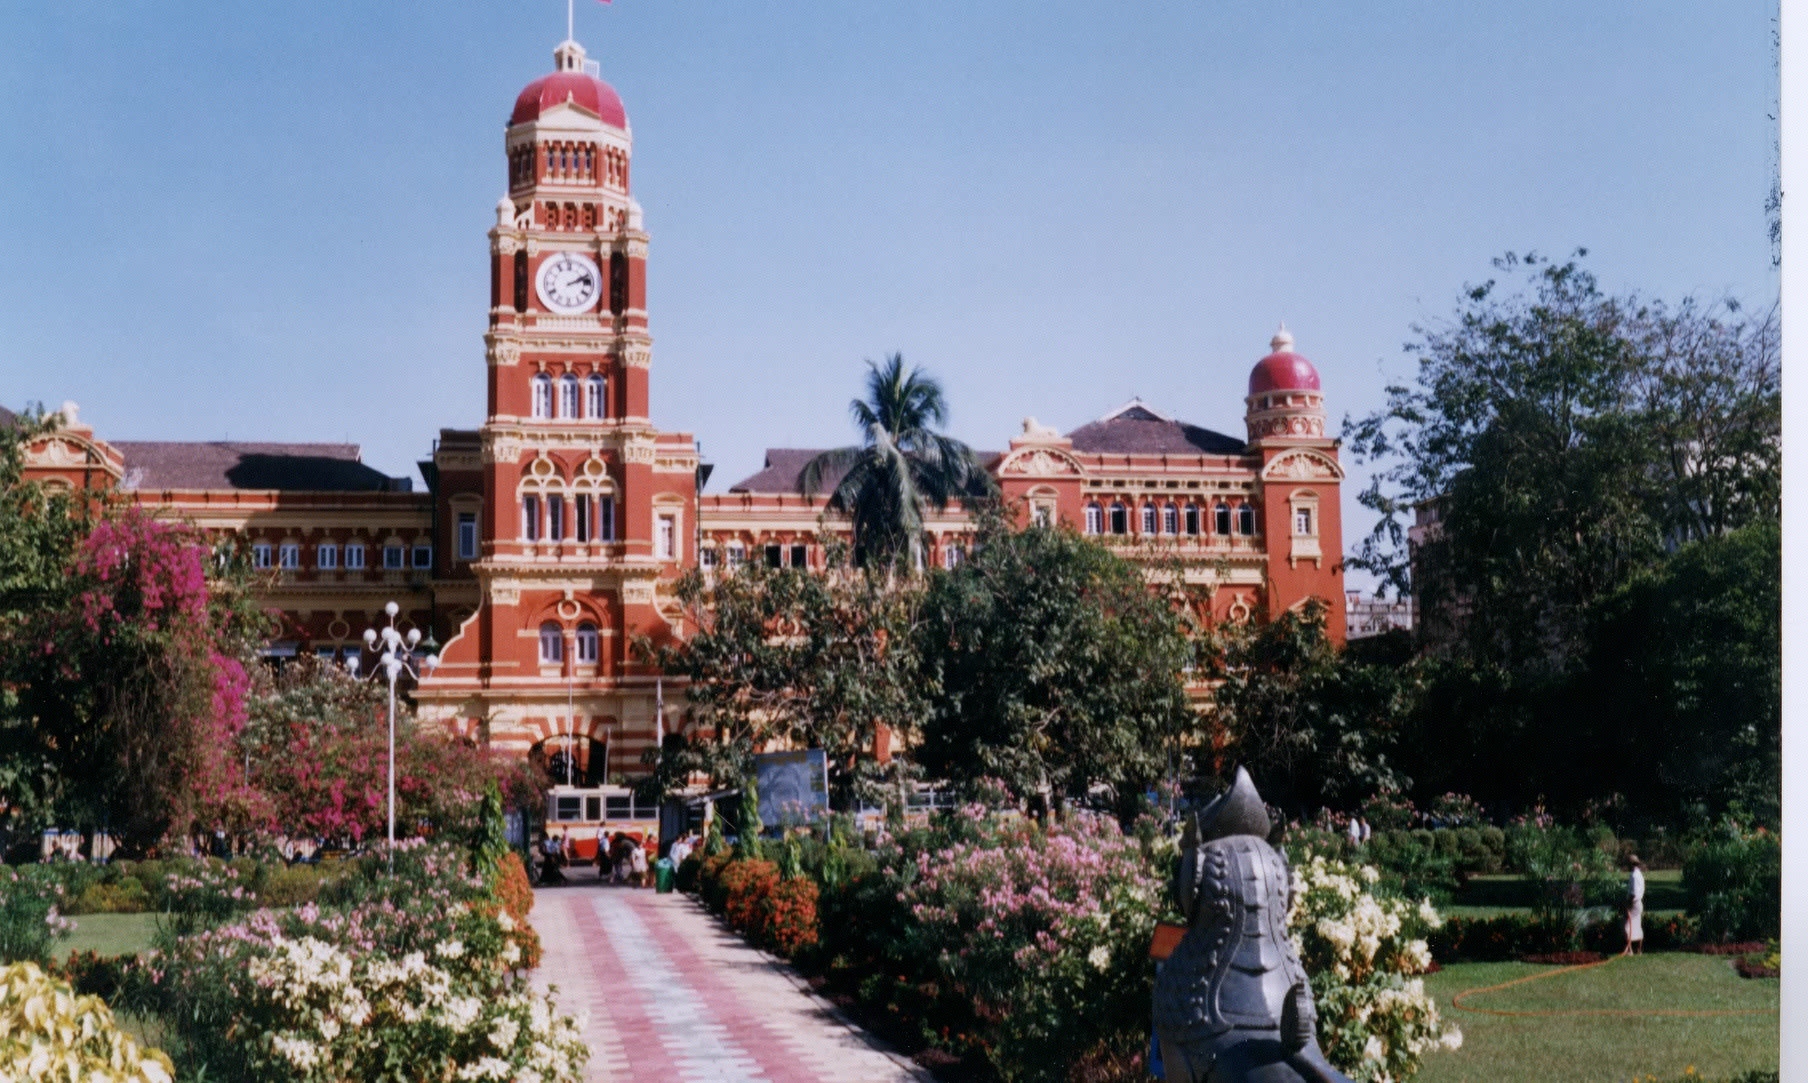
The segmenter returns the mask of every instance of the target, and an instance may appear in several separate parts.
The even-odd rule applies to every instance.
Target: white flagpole
[[[573,4],[574,0],[568,0],[567,7],[568,20],[566,41],[573,40]]]

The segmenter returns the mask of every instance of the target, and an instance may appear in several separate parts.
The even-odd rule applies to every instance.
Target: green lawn
[[[156,914],[146,913],[111,914],[103,913],[74,916],[68,919],[76,923],[76,929],[67,939],[53,943],[52,954],[60,958],[74,951],[93,951],[102,956],[136,954],[148,949],[155,930]]]
[[[1468,1007],[1517,1011],[1700,1011],[1759,1010],[1769,1014],[1688,1017],[1573,1015],[1506,1017],[1454,1008],[1452,998],[1465,991],[1560,969],[1521,963],[1457,964],[1425,979],[1443,1015],[1460,1026],[1466,1039],[1461,1050],[1429,1054],[1416,1083],[1548,1083],[1552,1081],[1625,1081],[1642,1072],[1673,1079],[1691,1065],[1709,1080],[1752,1070],[1778,1067],[1778,982],[1738,978],[1727,958],[1676,952],[1616,960],[1602,967],[1571,971],[1503,990],[1464,998]]]

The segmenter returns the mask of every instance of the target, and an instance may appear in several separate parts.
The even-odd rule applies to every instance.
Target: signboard
[[[760,816],[764,826],[789,826],[818,822],[828,815],[828,794],[826,753],[820,749],[775,753],[755,756]]]

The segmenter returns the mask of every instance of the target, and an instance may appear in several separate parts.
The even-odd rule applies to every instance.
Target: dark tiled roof
[[[351,492],[355,491],[409,491],[410,479],[392,479],[361,462],[357,444],[294,444],[222,442],[159,442],[113,441],[112,445],[124,455],[124,482],[127,488],[150,490],[201,490],[218,489]]]
[[[815,456],[822,453],[822,449],[769,448],[766,453],[764,469],[729,487],[729,493],[797,493],[803,468]],[[826,495],[839,482],[842,471],[828,471],[823,477],[820,491]]]
[[[774,493],[795,494],[800,491],[800,480],[805,465],[823,450],[817,449],[767,448],[764,469],[731,486],[728,491],[732,493]],[[824,471],[817,494],[824,496],[832,492],[843,476],[843,471]],[[999,452],[976,451],[975,455],[983,468],[990,469],[1002,456]]]
[[[1184,422],[1165,418],[1141,404],[1133,404],[1068,433],[1077,452],[1116,454],[1236,455],[1246,450],[1243,440]]]
[[[18,415],[12,411],[0,405],[0,428],[10,427],[17,419]]]

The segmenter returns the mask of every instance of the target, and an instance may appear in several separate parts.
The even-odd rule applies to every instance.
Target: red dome
[[[1251,371],[1248,384],[1248,395],[1256,395],[1276,391],[1321,391],[1320,378],[1313,364],[1302,355],[1289,351],[1277,351],[1262,358]]]
[[[544,110],[569,100],[580,107],[595,113],[604,124],[624,130],[628,127],[625,109],[618,95],[608,84],[593,76],[576,71],[558,71],[542,77],[529,84],[518,97],[509,121],[510,126],[536,120]]]

